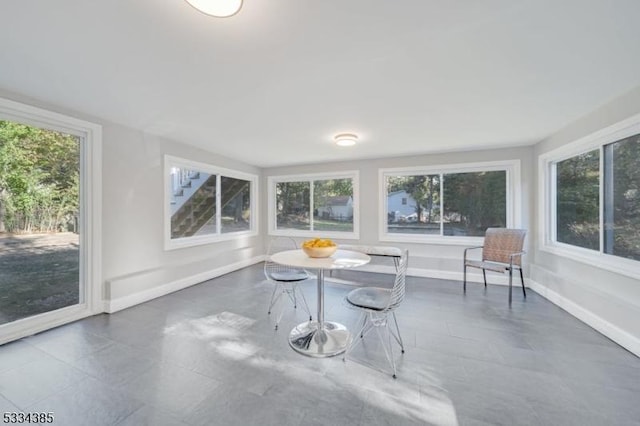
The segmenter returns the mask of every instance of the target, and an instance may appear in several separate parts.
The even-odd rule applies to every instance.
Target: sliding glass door
[[[101,171],[101,127],[81,120],[0,98],[0,344],[78,319],[101,311],[100,227]]]
[[[80,160],[81,142],[79,137],[10,121],[0,121],[0,325],[36,315],[79,304],[83,295],[80,286],[80,252],[81,248],[80,207]]]

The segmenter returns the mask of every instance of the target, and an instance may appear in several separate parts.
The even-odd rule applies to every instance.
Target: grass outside
[[[411,223],[399,223],[387,224],[388,233],[409,234],[432,235],[440,235],[440,223],[431,223],[413,222]],[[445,222],[443,228],[443,234],[446,236],[484,236],[484,229],[469,228],[461,224],[453,222]],[[505,226],[503,225],[495,225],[498,226]]]
[[[345,232],[353,232],[353,222],[343,221],[339,221],[324,219],[320,219],[314,218],[314,231],[322,231]]]
[[[6,323],[79,303],[79,235],[72,233],[53,233],[51,234],[36,234],[22,235],[0,234],[0,324]]]
[[[353,232],[353,223],[351,222],[314,218],[313,225],[314,231],[350,232]],[[286,220],[278,219],[278,229],[287,229],[304,230],[308,231],[311,230],[310,224],[308,221],[294,220]]]
[[[389,233],[413,234],[434,235],[440,235],[440,223],[429,223],[429,224],[418,222],[412,222],[414,223],[390,224],[387,225],[387,229]]]

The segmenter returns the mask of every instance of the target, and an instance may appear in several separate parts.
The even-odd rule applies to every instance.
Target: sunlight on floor
[[[229,312],[223,312],[202,318],[185,320],[165,328],[164,334],[196,339],[205,342],[221,356],[227,359],[244,363],[253,368],[274,371],[288,378],[290,382],[297,382],[324,392],[332,392],[338,389],[348,389],[355,396],[366,404],[377,408],[396,416],[401,416],[413,421],[447,425],[458,425],[456,412],[446,391],[442,389],[434,371],[425,371],[411,377],[409,382],[403,379],[400,373],[398,380],[393,380],[384,372],[377,371],[364,363],[349,361],[345,363],[341,362],[326,372],[322,368],[327,366],[329,360],[315,359],[319,368],[315,369],[306,364],[310,360],[301,356],[300,362],[289,362],[264,355],[265,351],[262,347],[251,342],[251,335],[247,331],[257,320]],[[429,385],[425,392],[415,384],[417,379]]]
[[[261,348],[249,342],[242,336],[242,331],[247,329],[256,322],[255,320],[229,312],[223,312],[218,314],[196,319],[191,319],[179,322],[171,326],[165,328],[164,335],[175,335],[183,337],[191,337],[208,343],[212,345],[211,347],[221,355],[234,360],[243,360],[257,353]]]

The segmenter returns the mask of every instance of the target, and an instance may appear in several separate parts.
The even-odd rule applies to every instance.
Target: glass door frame
[[[79,303],[74,305],[10,322],[0,326],[0,344],[15,340],[89,316],[104,312],[101,259],[102,205],[102,126],[83,120],[6,99],[0,97],[0,120],[4,120],[68,134],[78,137],[80,142],[80,212],[79,226],[80,242]]]

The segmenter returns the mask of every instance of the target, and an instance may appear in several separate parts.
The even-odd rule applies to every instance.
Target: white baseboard
[[[547,287],[527,278],[525,281],[532,290],[583,322],[601,333],[640,358],[640,339],[614,325]]]
[[[413,268],[409,267],[407,271],[408,276],[440,279],[447,280],[458,281],[462,282],[463,278],[463,271],[447,271],[431,269],[417,268]],[[390,265],[376,265],[368,264],[353,270],[356,271],[390,274],[395,274],[395,267]],[[487,272],[487,283],[495,285],[504,285],[508,286],[509,281],[507,274],[500,274]],[[467,282],[483,283],[483,276],[481,272],[471,272],[480,270],[476,268],[468,268],[467,277]],[[516,272],[513,277],[513,286],[521,286],[519,272]],[[525,279],[525,286],[527,286],[527,279]]]
[[[86,317],[98,313],[90,310],[85,305],[74,305],[53,311],[39,314],[4,324],[0,328],[0,345],[12,341],[60,326]]]
[[[265,260],[265,256],[261,255],[248,259],[193,275],[162,284],[147,290],[126,296],[104,302],[104,311],[108,313],[113,313],[174,292],[191,286],[246,267],[261,262]]]

